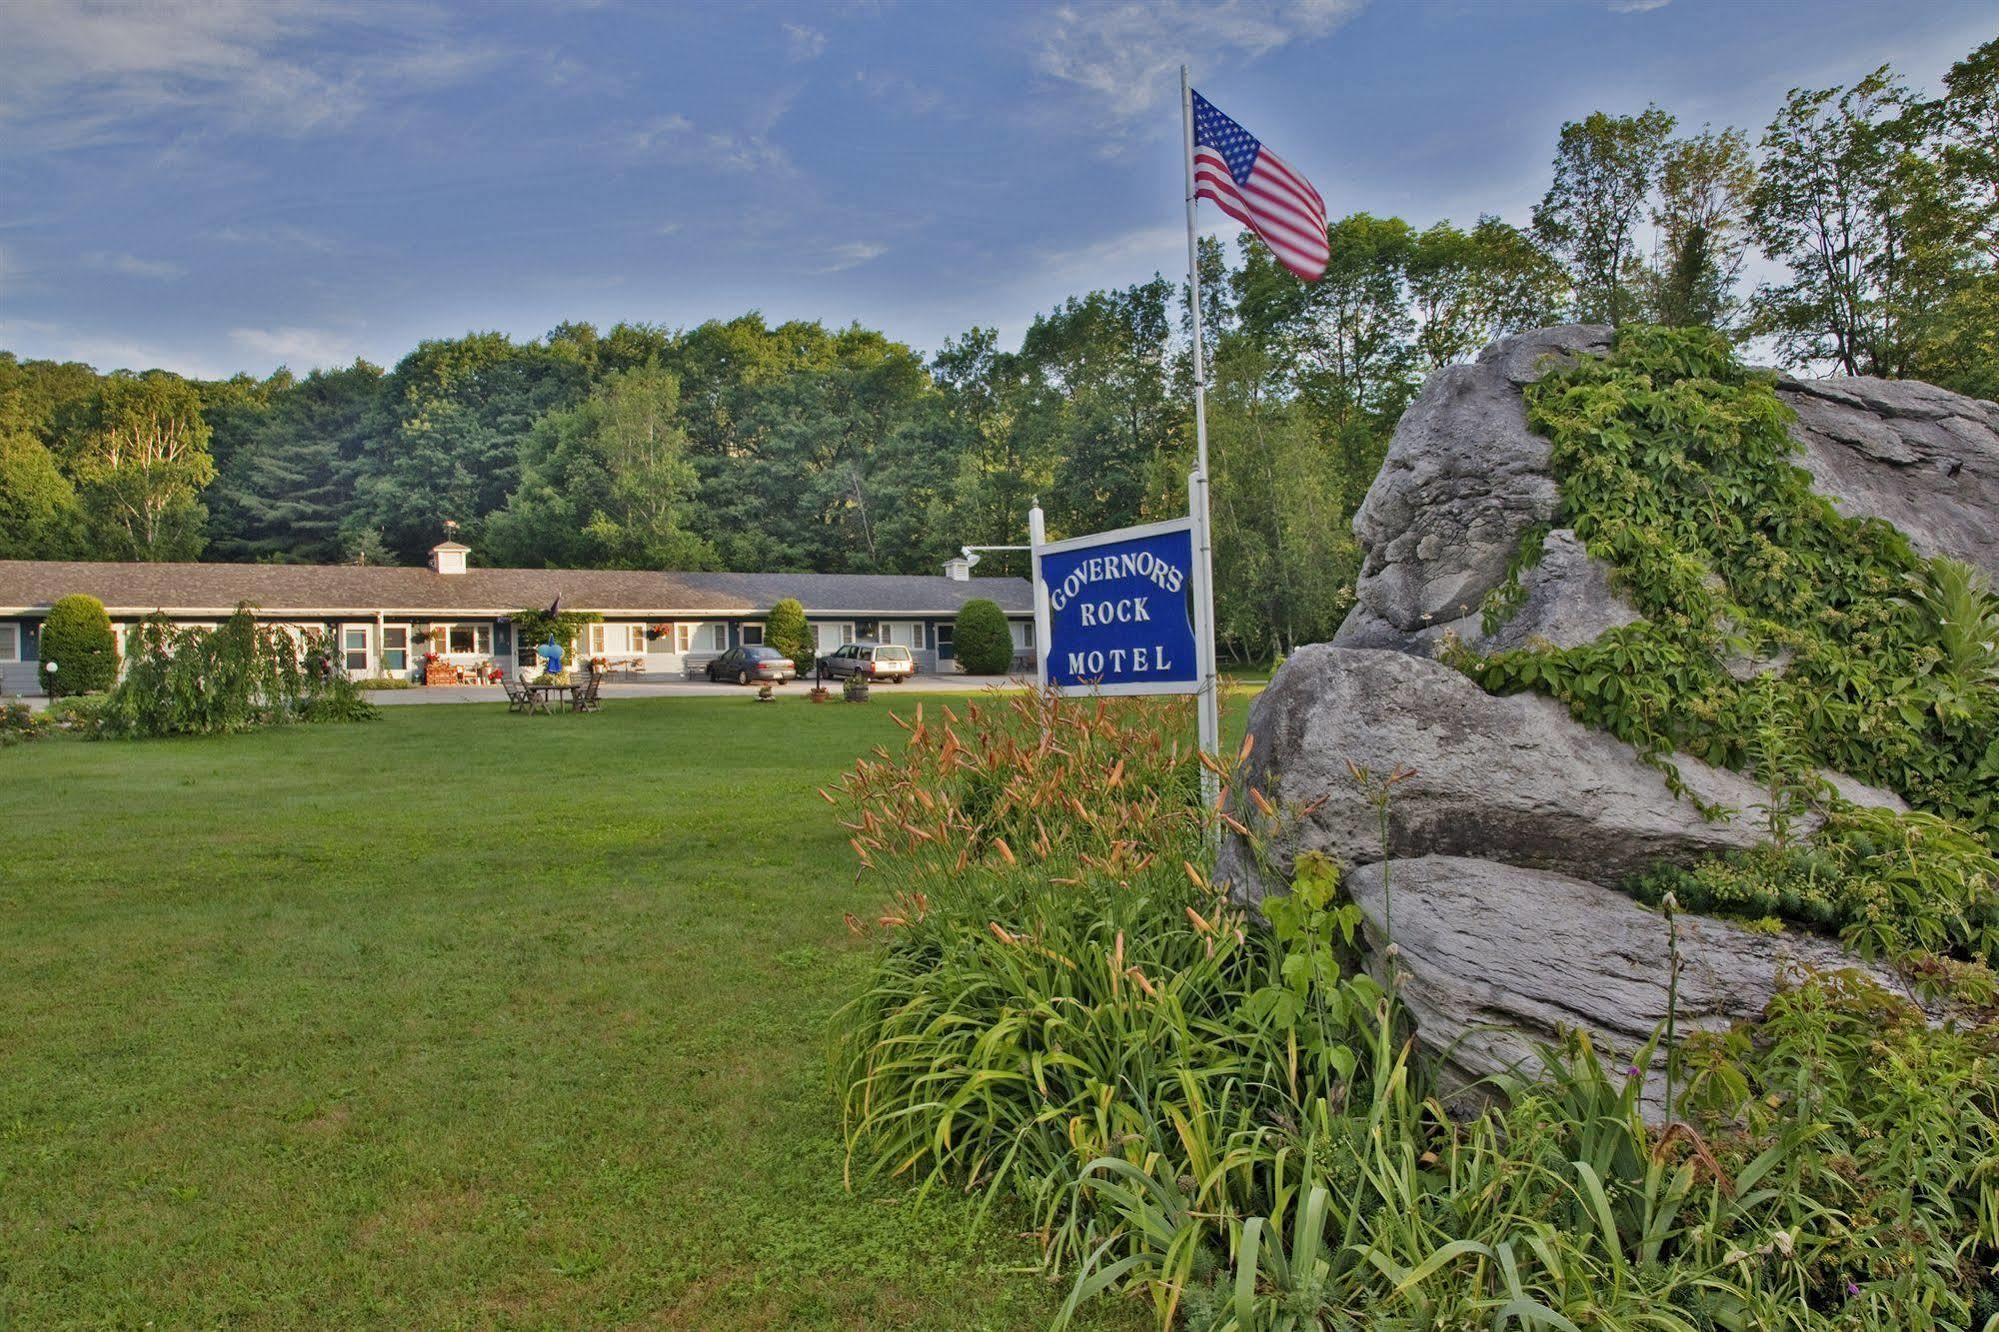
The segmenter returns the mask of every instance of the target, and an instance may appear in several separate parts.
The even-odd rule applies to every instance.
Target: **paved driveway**
[[[631,681],[609,680],[600,687],[602,700],[642,697],[750,697],[756,692],[752,687],[687,680]],[[373,690],[364,694],[371,702],[388,705],[502,702],[506,698],[500,685],[496,684],[423,687],[401,690]],[[976,693],[995,686],[1018,685],[1004,676],[920,675],[900,685],[884,684],[873,686],[877,699],[892,700],[907,695],[933,693]],[[811,687],[810,681],[797,681],[777,687],[779,696],[804,696]],[[837,692],[841,686],[836,682],[829,686]]]

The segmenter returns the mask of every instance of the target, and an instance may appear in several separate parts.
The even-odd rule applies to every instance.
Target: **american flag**
[[[1209,200],[1263,239],[1283,265],[1306,282],[1322,278],[1329,256],[1326,229],[1326,209],[1322,198],[1306,179],[1198,93],[1191,92],[1195,140],[1195,195]]]

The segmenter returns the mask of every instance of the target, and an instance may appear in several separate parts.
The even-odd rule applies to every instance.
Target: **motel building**
[[[819,654],[858,640],[910,647],[921,674],[955,671],[952,637],[957,613],[968,600],[987,598],[1003,608],[1014,636],[1016,673],[1034,671],[1034,619],[1030,584],[1022,578],[972,577],[966,560],[953,559],[935,576],[479,568],[466,545],[448,541],[432,548],[428,567],[0,561],[0,696],[39,693],[38,642],[41,623],[56,600],[85,593],[104,603],[122,647],[125,627],[158,612],[183,627],[211,627],[246,605],[261,623],[329,633],[349,676],[422,680],[434,658],[471,676],[491,667],[509,671],[534,663],[537,644],[520,642],[511,617],[523,609],[543,609],[560,598],[562,611],[598,614],[573,649],[582,658],[603,658],[613,675],[655,680],[701,676],[710,660],[733,646],[761,643],[765,620],[775,602],[793,597],[803,605]]]

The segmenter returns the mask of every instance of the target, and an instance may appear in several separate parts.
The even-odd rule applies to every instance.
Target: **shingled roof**
[[[478,568],[442,575],[427,568],[256,564],[0,561],[0,615],[44,612],[59,597],[78,593],[94,596],[115,616],[156,612],[185,615],[223,615],[244,603],[266,614],[355,615],[507,614],[523,608],[547,605],[559,595],[568,609],[663,618],[704,613],[765,613],[778,600],[794,596],[811,614],[952,615],[971,598],[989,598],[1011,613],[1031,613],[1031,588],[1025,579],[992,577],[967,581],[938,576]]]

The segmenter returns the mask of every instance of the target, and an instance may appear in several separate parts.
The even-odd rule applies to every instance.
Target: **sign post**
[[[1212,538],[1209,501],[1209,467],[1205,413],[1205,366],[1201,293],[1198,257],[1193,102],[1187,66],[1181,67],[1189,294],[1192,333],[1191,358],[1195,411],[1196,469],[1189,477],[1189,510],[1195,529],[1201,573],[1196,612],[1201,656],[1201,679],[1198,704],[1200,746],[1212,758],[1219,758],[1219,707],[1212,583]],[[1212,803],[1219,778],[1203,767],[1203,793]]]

